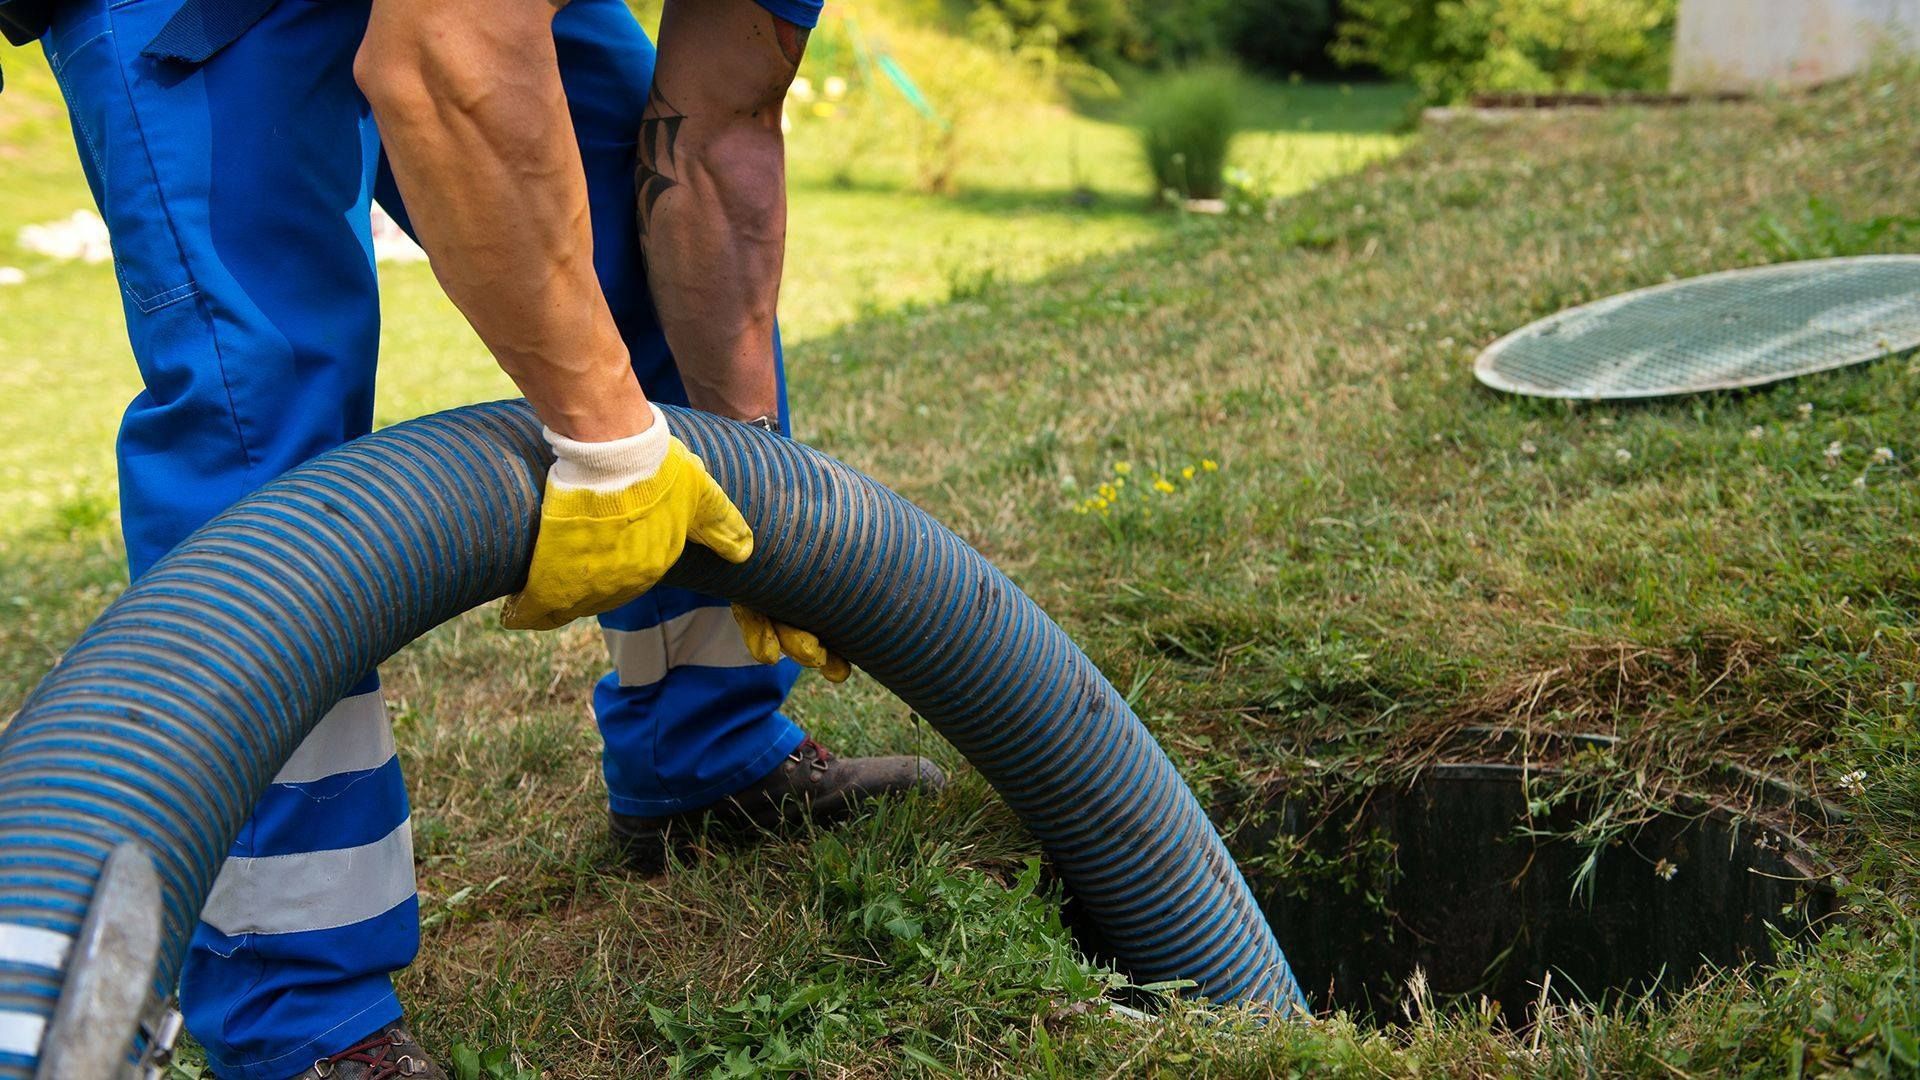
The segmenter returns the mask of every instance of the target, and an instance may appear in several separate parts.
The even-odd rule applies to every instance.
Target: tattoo
[[[652,90],[640,124],[638,158],[635,175],[639,230],[642,239],[647,235],[656,204],[665,193],[677,186],[676,144],[681,124],[686,118],[664,96],[656,82]]]
[[[797,68],[801,61],[810,33],[809,29],[800,27],[776,15],[772,16],[777,44],[788,63]]]

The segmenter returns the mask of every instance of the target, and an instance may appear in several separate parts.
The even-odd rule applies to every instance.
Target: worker
[[[538,414],[554,453],[528,579],[502,612],[507,627],[545,629],[599,614],[615,669],[593,689],[616,849],[645,871],[662,866],[675,839],[707,823],[740,831],[847,812],[873,796],[941,784],[940,771],[919,757],[835,758],[779,712],[802,664],[841,680],[849,669],[812,634],[688,591],[653,586],[691,542],[738,563],[753,551],[749,527],[654,403],[684,404],[785,433],[788,421],[775,312],[786,221],[781,105],[818,15],[819,0],[665,0],[658,51],[620,0],[51,0],[40,40],[67,101],[86,177],[110,232],[131,344],[145,387],[126,410],[118,441],[122,520],[131,574],[136,578],[213,515],[289,468],[371,429],[379,324],[369,209],[376,199],[420,241],[443,288]],[[217,1077],[253,1080],[443,1076],[406,1027],[390,974],[414,960],[419,940],[408,804],[376,673],[370,673],[299,746],[241,831],[213,888],[181,974],[181,1006]]]

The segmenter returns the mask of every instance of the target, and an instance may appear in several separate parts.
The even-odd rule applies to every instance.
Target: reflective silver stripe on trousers
[[[201,914],[204,921],[223,934],[281,934],[329,929],[355,924],[384,913],[414,894],[415,886],[410,819],[379,840],[355,847],[264,857],[228,857]]]
[[[32,1058],[38,1057],[45,1031],[46,1021],[39,1016],[11,1011],[0,1011],[0,1052]]]
[[[56,970],[63,969],[73,943],[72,936],[43,928],[0,922],[0,962]]]
[[[309,733],[274,779],[274,783],[287,784],[311,783],[337,774],[370,770],[384,765],[395,753],[395,746],[380,690],[341,699]]]
[[[747,650],[738,625],[727,605],[695,609],[650,628],[635,630],[603,630],[608,649],[623,686],[643,686],[659,682],[674,668],[693,666],[720,667],[749,667],[758,664]]]

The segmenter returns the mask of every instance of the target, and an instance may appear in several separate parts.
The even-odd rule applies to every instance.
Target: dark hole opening
[[[1595,799],[1571,796],[1529,813],[1529,775],[1539,796],[1542,771],[1503,764],[1432,765],[1410,784],[1336,796],[1309,786],[1281,791],[1228,840],[1316,1012],[1346,1011],[1379,1023],[1405,1023],[1410,981],[1420,970],[1436,1005],[1487,998],[1516,1030],[1530,1022],[1544,985],[1553,1002],[1605,1003],[1652,993],[1657,998],[1695,983],[1703,969],[1774,960],[1774,932],[1796,939],[1813,932],[1836,911],[1833,887],[1817,856],[1786,832],[1700,798],[1675,799],[1672,812],[1637,815],[1596,846],[1567,835],[1596,814]],[[1069,920],[1092,953],[1105,955],[1097,936],[1069,903]]]

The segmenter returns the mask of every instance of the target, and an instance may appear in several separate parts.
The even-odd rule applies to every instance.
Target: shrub
[[[1332,0],[1257,0],[1237,4],[1229,30],[1232,51],[1241,62],[1257,70],[1283,74],[1295,72],[1323,73],[1332,66],[1327,51],[1334,32],[1334,5]]]
[[[1660,89],[1666,82],[1677,0],[1348,0],[1332,54],[1341,62],[1373,64],[1389,75],[1413,80],[1431,103],[1454,102],[1480,90],[1553,91],[1557,90]]]
[[[1230,55],[1255,68],[1283,74],[1299,70],[1322,71],[1328,67],[1327,47],[1332,37],[1334,0],[972,0],[971,25],[1021,43],[1040,41],[1110,70],[1131,66],[1164,67],[1207,61]]]
[[[1037,110],[1057,108],[1063,73],[1026,60],[1024,52],[1008,52],[1007,45],[954,36],[935,23],[867,15],[858,20],[829,14],[814,32],[786,110],[791,160],[826,164],[832,181],[845,185],[906,186],[933,193],[952,193],[961,186],[961,171],[979,179],[1019,164],[1023,145],[1003,133],[1031,121]]]
[[[1140,29],[1141,41],[1134,51],[1145,61],[1160,66],[1194,65],[1225,55],[1236,8],[1246,5],[1246,0],[1148,0],[1133,5],[1135,19]]]
[[[1161,66],[1189,65],[1229,56],[1247,67],[1282,75],[1303,70],[1321,71],[1328,67],[1327,49],[1333,33],[1333,0],[1136,0],[1132,8],[1142,39],[1131,52],[1140,59]]]
[[[1144,60],[1140,52],[1141,33],[1128,0],[977,0],[968,21],[976,37],[1017,47],[1040,43],[1046,47],[1063,50],[1101,65]]]
[[[1136,125],[1151,177],[1160,196],[1170,192],[1182,198],[1219,198],[1223,192],[1226,156],[1239,122],[1236,102],[1239,78],[1231,68],[1205,65],[1147,83],[1135,108]]]

